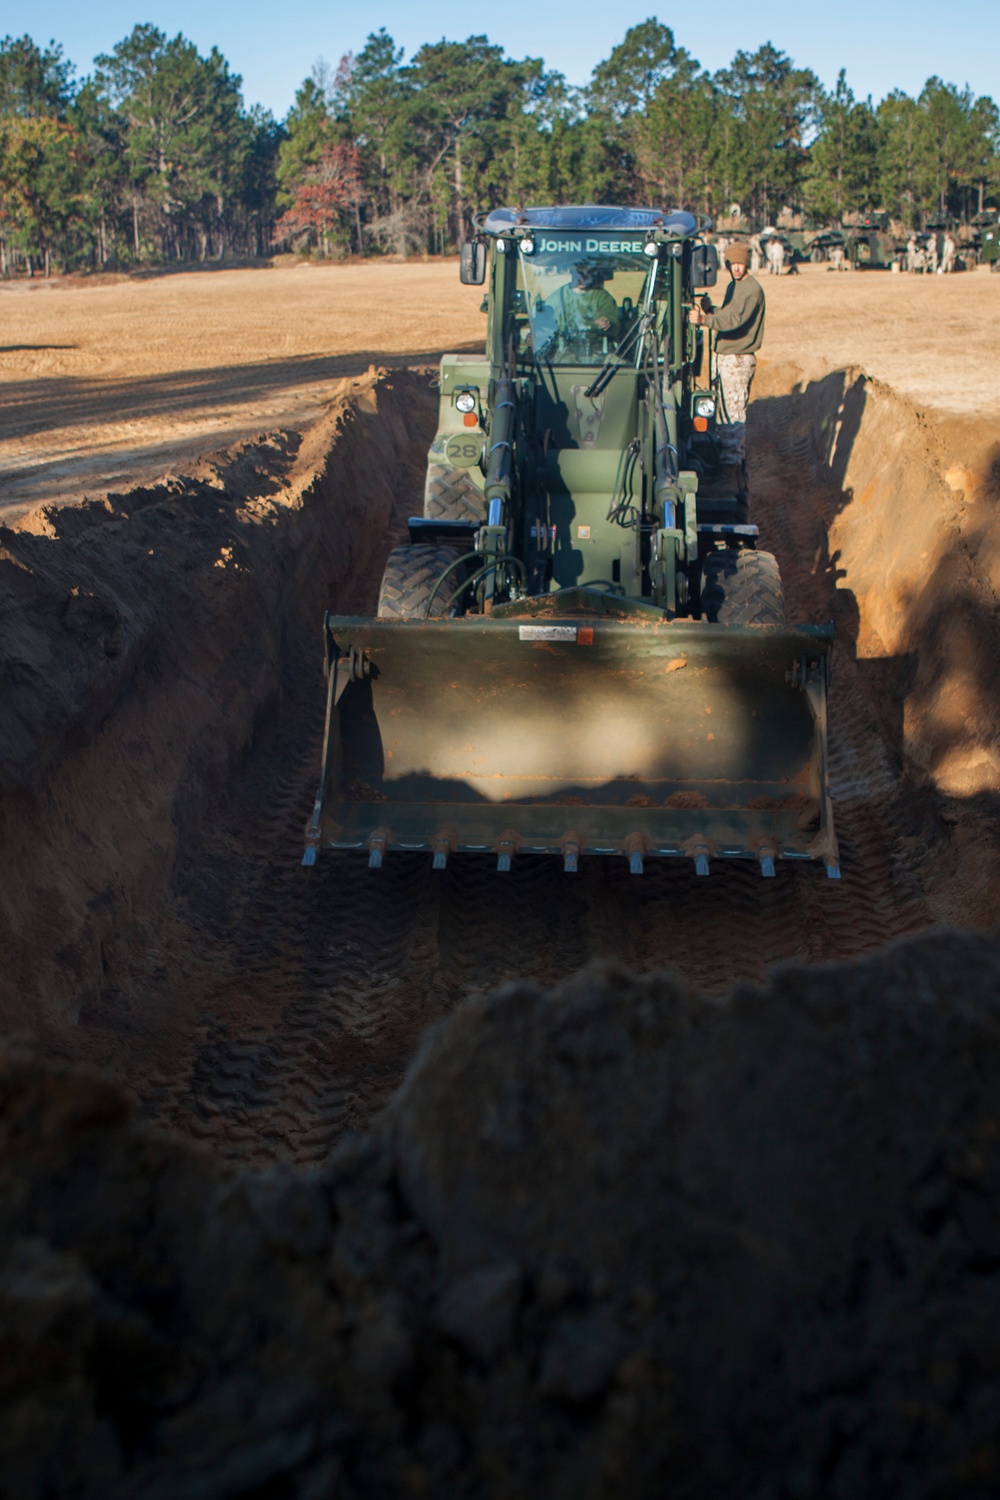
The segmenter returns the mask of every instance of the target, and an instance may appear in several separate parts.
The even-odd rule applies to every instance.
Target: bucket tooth
[[[500,837],[495,846],[498,857],[497,862],[497,872],[509,872],[512,867],[512,857],[516,851],[519,840],[515,832],[508,830]]]
[[[448,856],[452,851],[454,842],[451,833],[447,831],[442,831],[437,834],[432,841],[433,858],[432,865],[433,870],[444,870],[447,866]]]
[[[380,830],[372,834],[368,842],[369,854],[368,869],[377,869],[382,866],[388,840],[385,832]]]
[[[577,873],[579,868],[579,856],[583,841],[576,830],[571,830],[562,837],[559,846],[562,852],[564,873]]]
[[[315,865],[317,861],[317,850],[315,846],[311,845],[305,848],[301,861],[301,865],[305,867],[310,867]]]
[[[835,861],[829,861],[826,866],[827,877],[832,880],[839,880],[841,877],[841,871],[840,864]]]
[[[769,853],[762,853],[760,857],[760,866],[762,876],[768,878],[774,878],[776,874],[775,861],[773,854]]]
[[[631,875],[642,875],[644,871],[645,842],[641,833],[635,832],[627,836],[624,843],[624,851],[629,863],[629,870]]]
[[[694,860],[696,876],[710,876],[710,857],[715,851],[711,842],[704,835],[693,835],[683,846],[685,853]]]

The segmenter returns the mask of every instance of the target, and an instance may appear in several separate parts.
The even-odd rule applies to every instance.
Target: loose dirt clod
[[[793,968],[713,1002],[671,976],[638,977],[601,965],[549,992],[517,984],[467,1005],[427,1037],[400,1093],[372,1134],[344,1145],[323,1168],[231,1174],[197,1149],[134,1122],[123,1092],[81,1070],[59,1070],[16,1047],[0,1054],[0,1325],[4,1349],[0,1465],[9,1494],[272,1496],[654,1497],[876,1497],[989,1496],[1000,1482],[996,1443],[1000,1153],[995,1081],[1000,1063],[997,945],[985,937],[939,933],[848,965]]]

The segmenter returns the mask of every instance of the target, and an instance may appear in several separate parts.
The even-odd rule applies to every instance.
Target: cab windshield
[[[535,358],[546,364],[599,367],[627,342],[645,302],[651,295],[657,264],[644,254],[642,239],[593,237],[542,237],[536,239],[534,254],[519,256],[518,287],[530,325],[530,342]],[[630,348],[629,358],[639,352]]]

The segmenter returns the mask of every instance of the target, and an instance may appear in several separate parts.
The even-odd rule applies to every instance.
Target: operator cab
[[[482,221],[481,232],[495,241],[498,253],[512,260],[511,274],[500,277],[498,318],[493,333],[506,350],[512,338],[518,362],[533,362],[552,368],[599,369],[609,360],[626,361],[638,369],[647,357],[647,333],[657,345],[669,337],[668,319],[670,266],[661,255],[662,233],[690,236],[696,232],[696,219],[685,213],[664,214],[651,210],[585,206],[516,212],[497,208]]]

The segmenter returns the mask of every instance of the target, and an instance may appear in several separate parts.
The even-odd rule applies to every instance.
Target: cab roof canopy
[[[524,209],[496,208],[486,216],[481,225],[481,232],[494,236],[501,236],[519,228],[549,229],[554,231],[595,230],[605,231],[620,230],[632,231],[659,230],[685,237],[696,234],[698,227],[696,217],[686,212],[598,205],[540,207]]]

